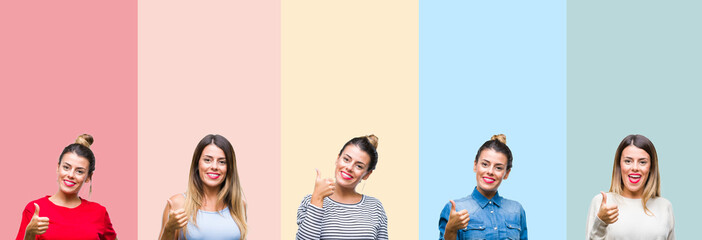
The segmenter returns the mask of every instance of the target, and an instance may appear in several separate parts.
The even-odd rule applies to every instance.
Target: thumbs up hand
[[[321,208],[323,207],[323,199],[328,196],[332,195],[335,189],[335,180],[331,178],[322,178],[319,170],[316,169],[317,174],[316,177],[314,190],[311,197],[311,204]]]
[[[34,239],[36,235],[40,235],[45,233],[48,229],[49,225],[49,218],[47,217],[41,217],[39,216],[40,208],[38,204],[34,202],[35,210],[34,214],[32,217],[26,228],[25,233],[25,238],[27,238]]]
[[[170,232],[174,232],[179,229],[184,227],[187,226],[188,220],[187,216],[184,209],[183,208],[179,208],[174,210],[173,203],[169,198],[168,201],[168,206],[170,210],[168,216],[168,220],[166,224],[166,231]]]
[[[455,202],[452,200],[450,200],[451,204],[451,209],[448,221],[446,227],[446,232],[456,232],[461,229],[466,228],[469,222],[470,218],[468,211],[465,209],[462,210],[457,212],[456,209]]]
[[[615,223],[618,219],[618,207],[615,202],[614,204],[613,202],[608,203],[607,200],[607,195],[603,192],[601,192],[602,196],[603,196],[601,204],[599,210],[597,214],[598,218],[607,224],[611,224]]]

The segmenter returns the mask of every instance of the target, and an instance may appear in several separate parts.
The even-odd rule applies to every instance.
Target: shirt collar
[[[485,208],[489,203],[492,203],[499,207],[501,206],[501,202],[503,198],[499,195],[499,192],[496,192],[495,196],[491,199],[488,199],[480,193],[475,186],[474,190],[471,195],[474,200],[478,203],[481,208]]]

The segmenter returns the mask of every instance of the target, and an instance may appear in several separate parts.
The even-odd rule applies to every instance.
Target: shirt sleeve
[[[522,230],[520,235],[520,239],[523,240],[528,240],[527,224],[526,219],[526,214],[524,208],[520,205],[521,214],[520,221],[521,228]]]
[[[302,201],[298,209],[297,214],[297,218],[298,230],[296,236],[296,240],[316,240],[320,239],[321,235],[321,229],[323,221],[324,214],[324,210],[310,203],[311,199],[311,195],[307,195]]]
[[[597,217],[597,213],[599,209],[602,199],[601,195],[599,194],[592,199],[588,215],[587,221],[587,225],[586,240],[600,240],[605,238],[607,234],[607,227],[608,225]]]
[[[20,224],[18,233],[16,237],[16,240],[23,240],[24,238],[26,228],[28,224],[33,216],[34,212],[34,209],[33,202],[29,202],[25,208],[22,213],[22,219]]]
[[[450,202],[445,205],[445,206],[440,214],[439,224],[438,224],[440,236],[439,235],[439,240],[444,240],[444,235],[446,226],[450,215],[451,208],[451,204]]]
[[[388,237],[387,220],[387,216],[385,212],[381,202],[379,200],[378,202],[378,206],[380,218],[380,225],[378,233],[377,239],[382,240],[388,240],[389,236]]]
[[[116,233],[111,223],[108,212],[105,209],[104,214],[104,224],[103,235],[101,236],[101,240],[115,240],[116,238]]]

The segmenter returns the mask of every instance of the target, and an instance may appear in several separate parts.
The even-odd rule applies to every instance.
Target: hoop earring
[[[91,178],[89,193],[89,200],[91,200],[92,188],[92,182],[93,182]]]

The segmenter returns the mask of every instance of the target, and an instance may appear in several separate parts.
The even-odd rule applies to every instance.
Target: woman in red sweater
[[[75,143],[65,147],[59,158],[57,171],[59,190],[52,196],[46,196],[28,203],[23,212],[22,221],[17,235],[16,240],[29,239],[73,239],[77,240],[90,239],[112,240],[117,238],[105,207],[99,204],[82,199],[78,195],[83,184],[90,182],[95,166],[95,157],[89,147],[93,142],[92,136],[84,134],[79,136]]]

